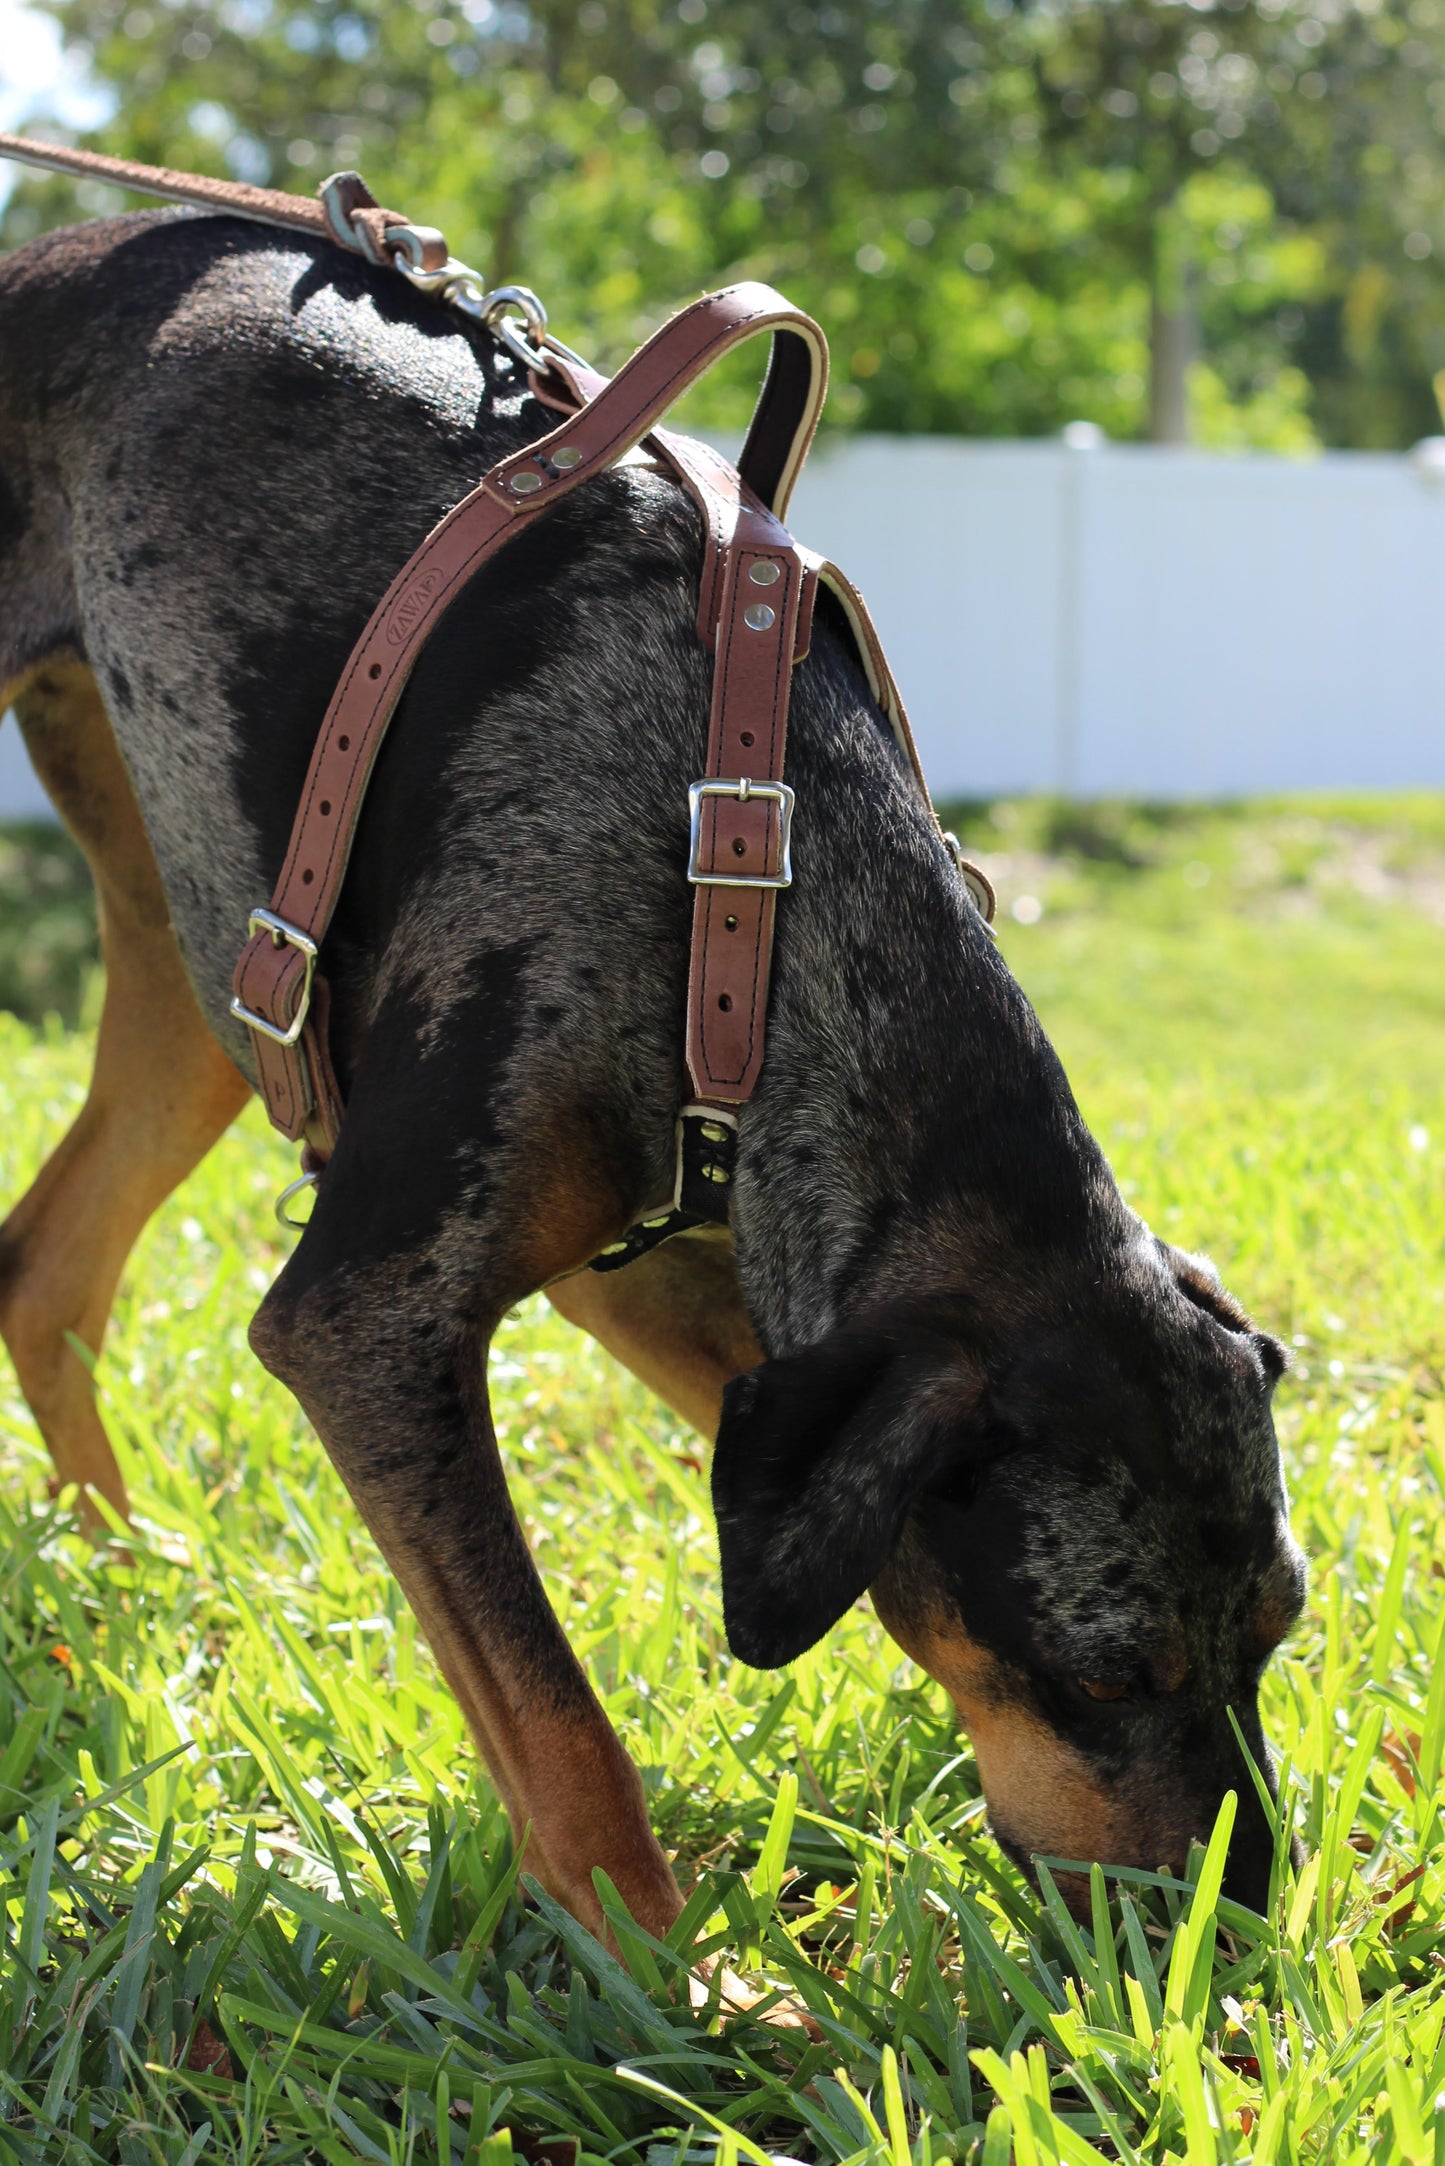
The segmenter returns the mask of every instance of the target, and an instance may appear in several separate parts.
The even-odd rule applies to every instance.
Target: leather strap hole
[[[332,808],[330,800],[321,800],[319,807],[319,811],[322,816],[329,816]]]
[[[744,838],[736,837],[733,843],[734,854],[740,857],[745,856],[747,852],[747,844]]]
[[[729,914],[725,920],[725,929],[731,932],[736,931],[738,927],[738,920],[736,916]]]
[[[313,883],[314,878],[314,874],[313,870],[308,868],[303,871],[302,876],[303,885],[309,885]]]
[[[755,741],[755,734],[751,731],[745,731],[740,734],[740,743],[746,747],[751,747]]]
[[[341,735],[337,741],[339,750],[344,753],[350,749],[350,739],[348,735]]]
[[[718,997],[717,1007],[723,1012],[730,1012],[733,1006],[731,995],[724,993]]]
[[[373,680],[379,679],[382,672],[382,665],[378,663],[374,663],[370,666],[369,673],[369,677]]]

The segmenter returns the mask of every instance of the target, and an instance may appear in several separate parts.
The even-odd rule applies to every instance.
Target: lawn
[[[253,1109],[153,1225],[132,1263],[97,1380],[137,1501],[129,1554],[80,1541],[65,1503],[46,1504],[44,1452],[0,1356],[0,1896],[7,1918],[0,1989],[0,2161],[324,2161],[643,2162],[1018,2160],[1445,2161],[1445,1533],[1445,1220],[1445,802],[1423,799],[1174,813],[1019,804],[958,808],[956,820],[1001,887],[1001,944],[1063,1053],[1082,1104],[1137,1208],[1170,1239],[1211,1252],[1231,1286],[1296,1353],[1276,1401],[1299,1534],[1314,1562],[1308,1615],[1269,1673],[1265,1715],[1309,1860],[1259,1918],[1220,1899],[1216,1843],[1183,1885],[1096,1876],[1093,1932],[1026,1888],[990,1842],[971,1757],[940,1692],[898,1654],[862,1606],[784,1676],[734,1664],[724,1643],[703,1447],[597,1350],[534,1303],[510,1320],[493,1352],[493,1391],[515,1495],[558,1609],[644,1773],[657,1827],[696,1894],[666,1949],[615,1923],[625,1969],[534,1893],[419,1636],[299,1411],[248,1355],[244,1326],[284,1253],[269,1205],[291,1164]],[[81,1101],[86,1030],[0,1015],[0,1194],[16,1193]],[[689,2011],[687,1957],[710,1947],[809,2005],[822,2036]],[[78,984],[73,894],[54,870],[58,1004]]]

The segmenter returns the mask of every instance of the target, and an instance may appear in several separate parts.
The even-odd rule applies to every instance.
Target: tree
[[[522,279],[550,300],[563,334],[610,362],[701,285],[744,273],[773,279],[822,316],[836,348],[834,426],[1035,434],[1087,417],[1113,433],[1307,445],[1313,411],[1333,441],[1419,435],[1433,371],[1445,363],[1434,321],[1438,138],[1409,23],[1435,0],[775,0],[169,0],[43,0],[118,100],[102,147],[310,191],[327,170],[359,164],[382,197],[437,225],[491,280]],[[75,201],[67,185],[40,181],[18,191],[4,229],[11,239]],[[705,393],[700,418],[735,423],[745,399],[743,377]]]
[[[1310,382],[1330,441],[1407,441],[1430,425],[1430,376],[1445,360],[1435,253],[1444,175],[1437,137],[1441,10],[1436,0],[1166,0],[1072,0],[1057,17],[1042,17],[1037,60],[1045,147],[1055,172],[1113,166],[1129,173],[1111,238],[1125,260],[1149,268],[1153,356],[1152,434],[1169,441],[1187,428],[1187,382],[1202,317],[1210,318],[1240,359],[1242,319],[1268,335],[1275,354],[1273,386],[1256,371],[1257,392],[1277,397],[1287,367]],[[1216,172],[1266,188],[1271,208],[1254,199],[1255,263],[1267,229],[1274,273],[1234,278],[1207,242],[1205,177]],[[1210,277],[1235,290],[1234,307],[1204,289]]]

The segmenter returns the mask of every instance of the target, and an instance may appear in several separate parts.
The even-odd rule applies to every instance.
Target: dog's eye
[[[1076,1679],[1077,1686],[1091,1699],[1100,1702],[1113,1702],[1128,1697],[1129,1687],[1127,1683],[1081,1678]]]

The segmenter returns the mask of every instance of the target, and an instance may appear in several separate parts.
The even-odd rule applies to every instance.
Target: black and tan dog
[[[1255,1700],[1262,1666],[1302,1603],[1269,1401],[1284,1358],[1197,1263],[1160,1243],[1125,1206],[1026,1001],[986,937],[836,627],[824,613],[794,689],[788,776],[797,793],[795,884],[781,906],[764,1080],[744,1116],[731,1239],[685,1237],[608,1278],[582,1267],[670,1185],[689,928],[686,787],[703,769],[710,665],[693,632],[701,546],[695,513],[674,485],[642,464],[591,482],[484,569],[428,646],[383,751],[325,961],[347,1120],[308,1229],[252,1325],[255,1351],[301,1400],[414,1606],[543,1880],[586,1922],[601,1922],[591,1872],[604,1866],[642,1922],[665,1930],[681,1900],[633,1771],[553,1618],[510,1504],[488,1414],[485,1353],[498,1318],[538,1286],[717,1443],[714,1479],[729,1642],[749,1663],[787,1663],[867,1590],[896,1640],[951,1691],[974,1743],[994,1825],[1009,1851],[1177,1868],[1231,1786],[1243,1793],[1228,1886],[1259,1905],[1271,1844],[1228,1714],[1267,1767]],[[248,910],[271,892],[321,713],[368,611],[420,537],[496,457],[549,425],[508,357],[355,257],[229,220],[146,214],[47,238],[0,264],[0,702],[13,699],[35,764],[95,871],[109,984],[88,1105],[0,1235],[0,1324],[61,1479],[125,1500],[72,1335],[98,1352],[118,1275],[142,1224],[242,1108],[252,1055],[227,1006]]]

